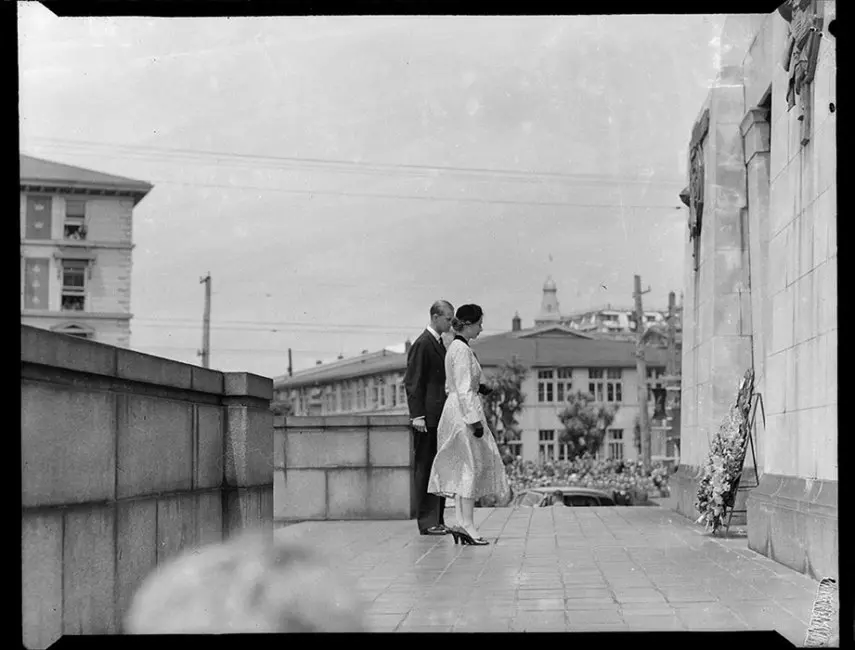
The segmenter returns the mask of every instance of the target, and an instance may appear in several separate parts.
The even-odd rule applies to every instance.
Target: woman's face
[[[466,334],[469,339],[474,339],[478,337],[482,331],[483,327],[483,315],[476,324],[474,323],[466,327]]]

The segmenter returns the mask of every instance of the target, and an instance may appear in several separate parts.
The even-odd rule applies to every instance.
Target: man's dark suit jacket
[[[425,417],[426,427],[437,428],[446,398],[445,387],[445,351],[427,328],[415,341],[408,352],[407,367],[404,381],[407,395],[410,418]]]

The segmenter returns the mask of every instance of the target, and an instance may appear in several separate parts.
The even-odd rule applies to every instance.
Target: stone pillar
[[[273,524],[273,414],[269,406],[273,396],[273,383],[271,379],[243,372],[225,373],[225,387],[223,404],[227,411],[224,436],[223,517],[224,538],[246,528]]]
[[[694,508],[699,472],[708,455],[712,438],[735,400],[740,379],[751,364],[751,296],[748,269],[748,241],[746,199],[746,168],[740,127],[745,111],[741,66],[724,66],[704,108],[709,111],[708,132],[702,141],[704,166],[704,204],[700,228],[697,260],[693,260],[691,244],[687,258],[686,304],[684,311],[683,418],[681,430],[681,465],[674,482],[677,511],[693,519],[698,516]],[[737,508],[745,507],[738,500]]]
[[[766,381],[766,357],[771,320],[771,298],[768,292],[769,203],[770,197],[770,133],[769,110],[756,107],[749,110],[743,118],[740,128],[743,138],[747,180],[749,255],[749,265],[751,296],[753,359],[755,374],[755,391],[764,396]],[[763,459],[764,430],[761,413],[758,413],[758,425],[755,430],[755,449],[758,471],[762,473]],[[749,452],[746,458],[746,480],[753,482],[755,478]]]

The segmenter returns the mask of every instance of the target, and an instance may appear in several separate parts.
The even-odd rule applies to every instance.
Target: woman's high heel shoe
[[[461,536],[462,530],[457,527],[450,527],[448,532],[452,535],[455,545],[459,543],[463,544],[464,542],[461,541]]]
[[[483,545],[489,545],[488,541],[482,537],[475,538],[466,531],[462,529],[458,529],[458,535],[460,536],[461,540],[464,545],[474,545],[478,546]]]

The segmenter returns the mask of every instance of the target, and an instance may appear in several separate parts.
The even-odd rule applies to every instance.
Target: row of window
[[[88,260],[65,259],[60,262],[61,283],[60,288],[60,310],[65,311],[86,311],[86,301],[88,269]],[[47,310],[50,305],[50,258],[26,258],[24,266],[24,309]]]
[[[539,439],[538,455],[540,462],[570,459],[569,449],[568,445],[556,441],[556,430],[539,430]],[[603,447],[597,455],[612,460],[624,460],[624,442],[622,429],[608,429]]]
[[[572,368],[559,368],[557,369],[542,369],[537,371],[537,402],[542,403],[564,402],[573,391],[572,374]],[[588,380],[587,385],[588,393],[593,396],[597,402],[616,403],[621,403],[623,397],[622,368],[590,368],[587,370]],[[665,373],[665,369],[660,367],[647,367],[648,401],[653,399],[652,388],[662,388],[661,380]]]
[[[25,235],[26,239],[43,240],[50,240],[52,236],[52,211],[53,199],[49,196],[27,196],[27,202]],[[85,240],[87,232],[86,225],[86,201],[77,199],[65,199],[65,211],[63,225],[63,238],[67,240]]]
[[[345,413],[393,408],[406,404],[406,395],[402,376],[376,376],[343,381],[320,388],[319,396],[322,414]],[[297,415],[309,414],[313,388],[304,388],[292,391],[292,401]]]
[[[322,388],[319,396],[323,413],[343,413],[392,408],[406,404],[406,397],[402,376],[387,377],[377,376],[344,381]],[[568,368],[542,369],[537,371],[538,389],[537,401],[541,403],[563,403],[573,391],[572,369]],[[589,368],[587,390],[598,402],[618,404],[623,401],[622,368]],[[653,402],[653,388],[661,388],[665,370],[659,367],[651,367],[647,369],[648,399]],[[308,414],[311,391],[316,389],[305,388],[291,393],[298,414]],[[81,277],[68,275],[69,284],[63,283],[63,296],[74,297]],[[85,283],[80,286],[85,288]]]

